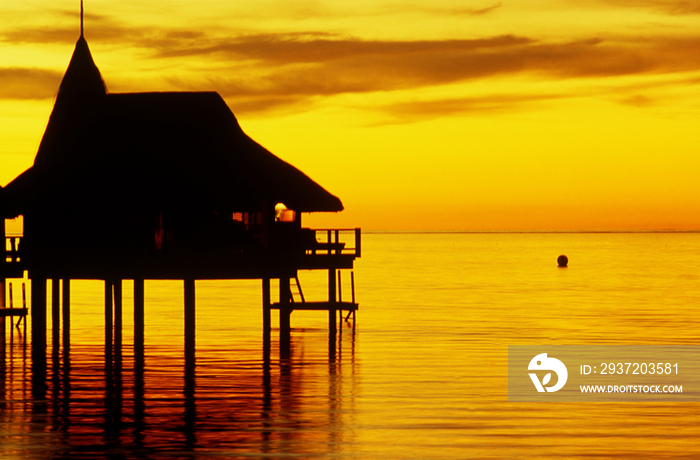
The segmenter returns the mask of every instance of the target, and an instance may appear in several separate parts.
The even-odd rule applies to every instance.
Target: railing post
[[[355,256],[358,258],[362,257],[361,256],[361,228],[355,228]]]

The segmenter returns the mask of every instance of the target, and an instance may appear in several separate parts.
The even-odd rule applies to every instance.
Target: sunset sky
[[[293,164],[343,200],[346,210],[339,214],[313,215],[305,223],[318,226],[361,227],[367,230],[557,230],[700,229],[700,2],[689,0],[371,0],[337,1],[133,0],[85,0],[85,35],[110,92],[167,91],[217,91],[224,97],[246,133],[281,158]],[[28,0],[0,3],[0,185],[6,185],[32,163],[79,32],[79,0]]]

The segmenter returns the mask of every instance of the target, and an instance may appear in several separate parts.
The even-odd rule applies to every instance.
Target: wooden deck
[[[6,237],[4,263],[1,268],[5,278],[21,278],[26,269],[31,279],[36,273],[40,277],[70,279],[183,279],[187,278],[202,279],[247,279],[280,278],[300,270],[353,269],[355,258],[361,257],[361,229],[304,229],[312,240],[308,247],[284,248],[245,253],[226,248],[206,250],[187,249],[147,250],[132,248],[84,248],[76,247],[46,248],[34,251],[20,250],[22,237]]]
[[[262,319],[263,339],[269,342],[271,327],[270,310],[279,311],[280,340],[288,346],[291,327],[290,318],[293,311],[328,311],[329,335],[335,336],[340,321],[352,318],[353,332],[359,304],[355,301],[354,275],[351,271],[350,301],[343,301],[340,271],[354,269],[354,260],[361,256],[361,229],[302,229],[303,240],[293,235],[287,240],[274,240],[267,246],[250,250],[229,247],[213,248],[174,247],[164,248],[68,247],[38,248],[22,245],[23,237],[5,237],[4,258],[0,262],[0,281],[5,282],[13,278],[30,279],[32,340],[39,361],[46,346],[48,280],[52,280],[50,290],[53,330],[60,329],[59,318],[63,317],[64,331],[70,331],[70,281],[76,279],[105,280],[105,342],[109,343],[122,333],[122,280],[134,279],[134,342],[142,345],[144,340],[144,280],[184,280],[185,349],[187,360],[195,354],[195,280],[216,279],[261,279],[263,292]],[[328,273],[326,301],[305,301],[297,275],[300,270],[321,270]],[[18,316],[24,321],[29,311],[25,308],[0,308],[0,318]],[[271,279],[279,279],[279,302],[272,303]],[[291,288],[293,280],[301,301],[295,301]]]

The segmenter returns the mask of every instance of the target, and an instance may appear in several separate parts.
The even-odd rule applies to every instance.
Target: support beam
[[[62,279],[62,312],[63,334],[63,345],[64,349],[68,349],[70,346],[70,279]]]
[[[185,356],[186,362],[194,363],[195,349],[195,282],[194,278],[188,278],[184,280],[184,311],[185,333]]]
[[[31,278],[31,307],[32,325],[31,329],[32,355],[32,394],[34,399],[45,398],[46,384],[46,334],[47,320],[46,316],[47,312],[47,279],[44,277],[35,277]]]
[[[271,291],[270,278],[263,278],[262,281],[263,312],[263,335],[266,340],[270,340],[271,328]]]
[[[111,280],[105,280],[105,345],[106,353],[111,356],[113,337],[113,285]]]
[[[279,320],[280,334],[289,335],[291,330],[291,307],[290,303],[291,295],[291,278],[287,277],[281,277],[279,281],[279,301],[280,305],[279,312]]]
[[[328,272],[328,299],[329,305],[328,314],[329,330],[329,334],[336,334],[336,322],[337,310],[335,306],[336,300],[336,270],[332,267]]]
[[[0,309],[6,308],[6,280],[4,270],[6,262],[6,234],[5,221],[4,217],[0,216],[0,237],[2,237],[2,245],[0,249]],[[0,331],[2,343],[5,341],[6,329],[6,320],[4,316],[0,323]],[[10,324],[12,329],[12,319],[10,319]]]
[[[52,286],[51,291],[52,295],[51,299],[52,317],[52,340],[54,348],[58,348],[60,341],[60,297],[61,299],[60,290],[60,281],[58,278],[54,278],[50,281]]]
[[[0,309],[6,308],[6,280],[3,271],[3,266],[5,262],[5,247],[3,246],[0,254],[3,258],[0,262]],[[0,340],[3,344],[5,340],[6,330],[6,320],[3,315],[0,325]],[[10,319],[10,326],[12,329],[12,319]],[[4,230],[3,232],[3,245],[4,243]],[[3,224],[4,226],[4,219]]]
[[[135,279],[134,282],[134,350],[135,356],[142,355],[143,355],[144,341],[145,338],[144,311],[145,298],[144,279]]]
[[[31,329],[32,335],[32,348],[37,350],[41,349],[41,353],[45,354],[46,341],[47,311],[47,295],[46,278],[33,278],[31,281],[31,307],[32,325]]]
[[[115,350],[121,352],[122,336],[122,280],[118,279],[113,281],[114,310],[114,338]]]

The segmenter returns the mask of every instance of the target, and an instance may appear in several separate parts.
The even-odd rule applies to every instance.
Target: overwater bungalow
[[[33,165],[0,191],[0,210],[5,220],[23,216],[23,236],[5,237],[2,279],[26,276],[31,279],[33,336],[40,338],[46,328],[47,280],[52,279],[54,322],[58,316],[59,284],[63,284],[63,319],[69,311],[70,279],[105,279],[106,329],[121,313],[121,279],[134,279],[136,337],[143,336],[143,283],[145,279],[180,279],[185,281],[186,340],[194,344],[194,279],[262,279],[264,331],[270,331],[270,309],[280,308],[280,331],[289,331],[289,316],[294,309],[329,310],[329,328],[335,332],[337,311],[355,312],[357,303],[340,301],[336,288],[338,270],[353,268],[354,260],[360,256],[360,229],[316,230],[302,227],[303,213],[343,211],[342,202],[298,169],[272,154],[245,134],[222,97],[214,92],[190,92],[108,93],[82,32],[57,93],[55,104]],[[328,270],[328,298],[316,303],[293,297],[290,288],[300,270]],[[271,302],[270,279],[279,279],[279,302]]]

